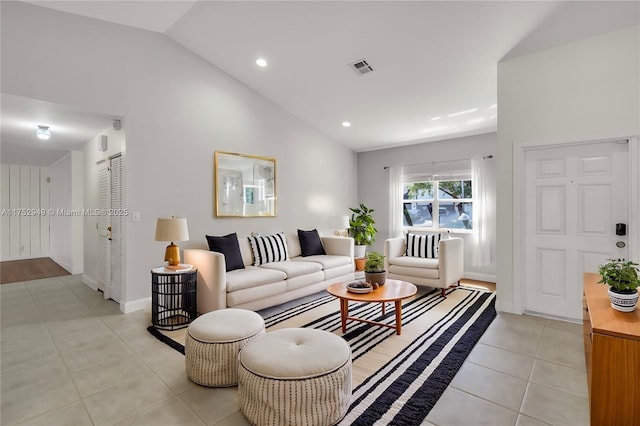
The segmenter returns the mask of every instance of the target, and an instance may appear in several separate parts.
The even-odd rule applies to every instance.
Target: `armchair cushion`
[[[419,235],[408,233],[406,236],[406,256],[415,257],[437,259],[439,256],[438,252],[439,242],[442,237],[442,234],[433,234]]]
[[[209,250],[224,254],[225,264],[227,272],[239,269],[244,269],[244,265],[236,232],[225,236],[212,236],[206,235],[207,243],[208,241]]]

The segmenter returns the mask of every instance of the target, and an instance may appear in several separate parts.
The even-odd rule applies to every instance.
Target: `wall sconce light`
[[[48,126],[46,126],[38,125],[38,129],[36,132],[37,137],[42,140],[49,140],[51,136],[51,133]]]
[[[185,241],[189,240],[187,222],[187,218],[180,218],[172,217],[170,218],[158,218],[157,221],[155,239],[157,241],[171,242],[171,244],[167,246],[164,260],[170,266],[175,266],[180,264],[180,258],[179,247],[173,243],[176,241]]]

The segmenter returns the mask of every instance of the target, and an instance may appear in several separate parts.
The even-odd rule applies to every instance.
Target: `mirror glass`
[[[272,158],[242,154],[216,151],[214,157],[215,179],[215,216],[220,217],[253,217],[276,216],[276,160]]]

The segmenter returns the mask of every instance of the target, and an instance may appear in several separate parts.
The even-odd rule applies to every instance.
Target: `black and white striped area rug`
[[[352,350],[354,387],[351,406],[340,425],[420,425],[451,381],[474,346],[495,317],[495,294],[462,286],[448,290],[446,299],[440,298],[440,290],[427,291],[420,287],[417,296],[403,303],[402,312],[403,324],[401,336],[396,335],[395,330],[366,323],[347,321],[347,333],[342,335],[338,300],[324,292],[302,303],[292,303],[260,312],[264,317],[267,331],[291,327],[307,327],[325,330],[341,336],[350,344]],[[386,315],[382,317],[380,303],[353,303],[349,304],[349,315],[391,324],[396,320],[393,304],[387,304]],[[172,339],[174,345],[180,346],[180,336],[173,332]]]

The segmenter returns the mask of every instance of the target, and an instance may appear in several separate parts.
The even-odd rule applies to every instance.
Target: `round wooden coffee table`
[[[346,324],[347,320],[359,321],[395,329],[397,334],[401,334],[402,319],[401,308],[401,301],[415,295],[417,291],[417,287],[411,283],[403,281],[391,279],[387,279],[385,284],[367,294],[360,294],[347,291],[347,283],[338,283],[331,285],[327,288],[328,292],[340,300],[340,309],[342,328],[342,332],[346,333]],[[382,303],[382,314],[385,315],[385,304],[388,302],[394,302],[395,312],[395,324],[386,324],[361,318],[349,317],[348,312],[348,305],[349,301],[367,302],[376,303]]]

